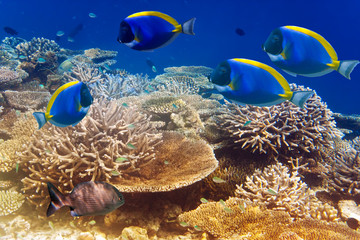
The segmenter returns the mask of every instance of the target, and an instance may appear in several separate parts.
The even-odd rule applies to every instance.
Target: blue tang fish
[[[219,64],[210,77],[210,81],[215,84],[216,89],[225,97],[241,105],[248,104],[258,106],[271,106],[288,100],[302,108],[309,97],[313,95],[314,91],[291,91],[287,80],[279,73],[274,69],[267,65],[256,61],[245,59],[236,58],[232,59],[229,59]]]
[[[93,101],[93,99],[87,86],[85,83],[77,81],[74,81],[67,83],[58,88],[52,96],[49,102],[45,113],[41,112],[34,112],[33,114],[37,121],[39,125],[39,129],[48,121],[56,126],[61,127],[65,127],[70,125],[74,126],[82,120],[88,112],[89,108]]]
[[[119,34],[117,40],[119,43],[123,43],[129,47],[136,50],[147,51],[166,46],[172,42],[180,33],[186,33],[184,34],[194,35],[193,28],[194,28],[195,18],[190,19],[181,25],[173,18],[163,13],[154,11],[145,11],[132,14],[123,20],[120,24]]]
[[[301,27],[293,26],[284,26],[274,29],[263,46],[264,51],[268,54],[271,60],[280,68],[289,74],[294,76],[299,75],[310,77],[315,77],[324,75],[334,70],[337,71],[345,77],[350,79],[350,74],[359,61],[353,60],[339,61],[336,53],[332,46],[320,35],[310,30]]]
[[[71,212],[70,212],[72,216],[87,216],[104,215],[114,210],[124,204],[125,201],[123,196],[118,189],[111,185],[105,182],[95,181],[90,181],[81,183],[75,186],[71,193],[67,195],[62,194],[54,185],[48,182],[47,184],[50,197],[51,201],[47,210],[47,217],[51,216],[55,212],[62,207],[66,206],[70,207]]]

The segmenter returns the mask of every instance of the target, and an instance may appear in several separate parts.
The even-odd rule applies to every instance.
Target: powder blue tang
[[[339,61],[337,54],[328,41],[320,35],[312,31],[305,28],[294,26],[283,26],[274,30],[273,30],[263,46],[264,51],[267,52],[271,60],[280,68],[289,74],[294,76],[299,75],[310,77],[315,77],[324,75],[335,70],[350,80],[350,74],[359,62],[356,60]]]
[[[34,112],[33,114],[37,121],[39,125],[39,129],[48,121],[56,126],[61,127],[65,127],[70,125],[74,126],[84,118],[88,111],[93,101],[93,99],[87,86],[85,83],[77,81],[73,81],[68,83],[67,83],[58,88],[52,96],[49,102],[45,113],[41,112]]]
[[[283,102],[287,100],[302,108],[309,97],[313,96],[313,91],[291,91],[289,84],[283,76],[274,69],[262,63],[247,59],[235,58],[233,59],[229,59],[219,64],[213,72],[210,78],[210,81],[215,84],[216,89],[225,97],[239,104],[248,104],[258,106],[269,106]]]

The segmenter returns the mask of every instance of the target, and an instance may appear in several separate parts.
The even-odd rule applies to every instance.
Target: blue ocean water
[[[360,8],[360,1],[356,0],[337,1],[317,0],[306,0],[298,1],[278,0],[274,1],[264,0],[142,0],[135,1],[109,0],[98,1],[92,0],[65,0],[61,1],[47,0],[0,0],[0,17],[1,29],[6,26],[16,29],[19,33],[19,37],[29,40],[34,37],[42,37],[55,40],[57,30],[65,31],[64,37],[58,42],[62,48],[77,49],[100,48],[106,50],[115,50],[119,52],[116,67],[122,68],[132,73],[146,73],[153,77],[154,75],[146,63],[146,58],[150,58],[156,65],[160,73],[163,68],[170,66],[193,65],[202,65],[214,68],[219,62],[233,57],[254,59],[276,68],[267,55],[260,47],[274,28],[284,25],[295,25],[308,28],[320,34],[330,42],[336,51],[340,60],[360,60],[360,34],[358,28],[360,24],[359,12]],[[116,39],[120,21],[132,13],[145,10],[161,11],[168,14],[181,23],[193,17],[197,18],[195,25],[195,36],[181,35],[170,45],[152,52],[138,52],[118,43]],[[352,80],[348,80],[335,71],[322,77],[310,78],[300,76],[296,78],[288,75],[281,70],[277,69],[288,81],[307,86],[315,90],[328,105],[332,111],[348,114],[360,113],[359,95],[360,83],[360,65],[351,74]],[[73,42],[66,41],[66,36],[79,24],[83,24],[83,29],[76,35]],[[234,32],[236,28],[244,29],[245,35],[241,37]],[[4,31],[0,31],[0,40],[9,35]],[[89,13],[94,13],[96,18],[89,17]]]

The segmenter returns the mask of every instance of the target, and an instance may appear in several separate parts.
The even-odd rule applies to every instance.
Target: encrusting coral
[[[93,103],[87,117],[74,127],[58,128],[49,124],[34,133],[25,150],[20,155],[26,167],[25,170],[29,175],[22,180],[24,186],[23,190],[31,201],[39,198],[44,204],[47,195],[46,182],[51,182],[60,188],[65,193],[70,191],[78,183],[91,180],[111,181],[115,178],[125,177],[126,174],[135,174],[143,167],[151,163],[155,157],[154,148],[161,140],[161,136],[151,124],[148,116],[140,113],[135,109],[117,105],[114,101],[110,102],[102,100]]]

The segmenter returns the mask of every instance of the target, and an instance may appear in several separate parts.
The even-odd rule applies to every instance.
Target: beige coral
[[[314,94],[305,104],[304,108],[302,109],[287,101],[270,107],[243,106],[227,103],[225,113],[218,117],[218,122],[230,138],[232,142],[233,147],[245,149],[252,152],[260,154],[265,154],[268,159],[277,159],[284,162],[288,162],[291,158],[301,158],[301,165],[308,162],[309,168],[316,167],[317,162],[321,162],[328,157],[327,154],[320,150],[324,148],[333,148],[330,139],[342,135],[335,127],[335,123],[331,116],[331,112],[318,95]],[[291,86],[293,90],[310,90],[293,84]]]
[[[322,204],[316,197],[314,192],[310,190],[304,182],[302,182],[295,169],[290,175],[288,168],[279,163],[266,167],[262,172],[258,168],[251,177],[247,177],[247,181],[243,184],[237,187],[235,194],[238,197],[245,200],[249,204],[263,205],[270,209],[286,211],[293,217],[303,218],[307,216],[310,216],[324,220],[333,221],[338,220],[337,211],[335,208],[327,204]]]
[[[161,134],[154,129],[146,115],[139,113],[136,109],[119,106],[113,101],[109,102],[102,100],[101,101],[93,103],[87,117],[74,127],[60,128],[48,125],[35,132],[21,156],[26,165],[25,171],[30,175],[22,180],[24,184],[24,190],[30,200],[39,199],[44,203],[47,195],[46,182],[51,182],[55,184],[65,193],[71,191],[74,186],[82,181],[95,180],[110,181],[110,179],[119,178],[129,174],[134,174],[153,161],[155,157],[154,148],[161,140]]]
[[[10,214],[16,211],[21,207],[25,200],[23,194],[19,193],[14,190],[1,190],[0,193],[0,216],[5,216]]]

